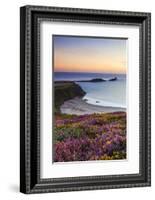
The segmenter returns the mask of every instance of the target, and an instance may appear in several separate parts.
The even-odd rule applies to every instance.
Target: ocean
[[[54,75],[54,81],[62,81],[66,80],[75,81],[86,93],[86,94],[83,98],[87,103],[95,105],[111,107],[117,107],[126,108],[126,75],[122,74],[111,74],[91,73],[85,73],[59,72],[55,72]],[[90,80],[94,78],[102,78],[106,80],[108,80],[104,82],[78,82],[81,80]],[[113,77],[117,77],[117,81],[108,81],[111,78],[115,78]]]

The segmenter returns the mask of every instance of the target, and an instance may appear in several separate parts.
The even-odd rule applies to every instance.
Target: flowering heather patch
[[[80,161],[97,160],[109,160],[122,159],[126,159],[126,112],[115,112],[116,113],[82,115],[80,116],[74,115],[58,115],[55,117],[54,136],[54,162]]]

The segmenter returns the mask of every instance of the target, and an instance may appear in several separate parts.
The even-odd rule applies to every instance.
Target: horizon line
[[[54,71],[55,74],[55,72],[58,73],[86,73],[99,74],[119,74],[126,75],[126,73],[120,73],[116,72],[118,73],[112,72],[80,72],[82,71],[77,72],[65,71]]]

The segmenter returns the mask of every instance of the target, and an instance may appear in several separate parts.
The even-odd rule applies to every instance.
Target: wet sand
[[[84,100],[82,98],[76,97],[75,98],[64,102],[62,106],[61,104],[60,111],[61,109],[61,113],[68,114],[72,114],[81,115],[85,114],[102,113],[106,113],[117,112],[121,111],[125,112],[126,110],[125,108],[113,107],[107,107],[95,105],[89,104]]]

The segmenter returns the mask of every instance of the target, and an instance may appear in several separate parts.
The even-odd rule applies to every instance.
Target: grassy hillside
[[[81,116],[62,114],[56,116],[54,128],[54,148],[55,152],[54,159],[55,162],[80,161],[93,160],[109,160],[126,159],[126,112],[114,112],[116,113],[99,114],[81,115]]]
[[[56,81],[54,84],[54,103],[55,113],[60,113],[60,107],[64,102],[65,101],[71,99],[75,97],[81,97],[85,95],[85,93],[80,86],[75,83],[71,81],[67,81],[59,82],[61,81]]]

